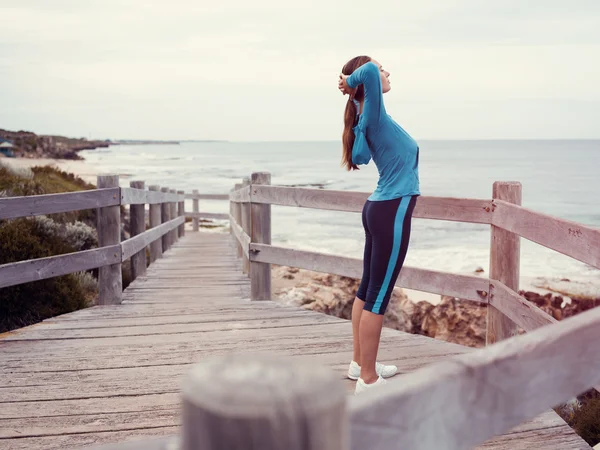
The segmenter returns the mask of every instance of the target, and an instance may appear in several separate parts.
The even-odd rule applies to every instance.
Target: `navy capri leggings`
[[[357,297],[365,302],[364,310],[377,314],[384,314],[407,253],[410,237],[412,215],[418,196],[407,196],[396,199],[383,201],[367,201],[364,206],[362,216],[366,237],[364,253],[364,265],[362,279],[358,290]]]

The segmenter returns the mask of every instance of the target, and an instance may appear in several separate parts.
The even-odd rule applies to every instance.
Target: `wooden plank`
[[[145,248],[153,242],[159,239],[185,222],[185,217],[177,217],[156,227],[151,228],[140,234],[121,243],[123,255],[123,261],[131,257],[131,256]]]
[[[584,225],[571,221],[536,212],[529,209],[500,200],[494,201],[493,225],[516,234],[522,237],[590,265],[600,270],[600,229]]]
[[[490,288],[491,294],[489,300],[489,305],[491,305],[498,311],[514,323],[528,332],[546,325],[557,323],[558,321],[542,310],[499,281],[494,280],[490,280]]]
[[[121,302],[122,288],[122,259],[120,259],[117,263],[100,267],[98,274],[98,285],[99,289],[98,304],[102,305],[113,304],[118,304]],[[117,245],[120,247],[121,231],[120,206],[109,206],[98,209],[98,246],[103,247]],[[119,188],[119,175],[102,175],[97,177],[97,186],[100,188]],[[122,258],[121,250],[117,254]]]
[[[6,219],[83,210],[119,205],[120,201],[120,189],[117,187],[111,188],[99,189],[68,193],[52,194],[18,197],[0,198],[0,219]]]
[[[250,234],[252,242],[269,245],[271,244],[271,205],[252,203],[250,208],[251,220],[251,227]],[[254,261],[250,261],[251,297],[252,300],[271,300],[271,264]],[[252,185],[270,185],[271,181],[271,174],[267,172],[256,172],[251,175],[251,181]]]
[[[167,202],[178,201],[183,197],[179,194],[175,194],[167,192],[148,191],[135,188],[121,188],[121,204],[125,205],[130,204],[159,204]]]
[[[596,308],[547,327],[540,328],[532,332],[499,342],[489,347],[424,368],[388,384],[385,389],[375,389],[368,395],[358,396],[350,402],[353,449],[376,445],[380,448],[392,448],[400,446],[416,450],[433,448],[441,442],[449,450],[469,448],[507,431],[522,422],[585,391],[600,381],[600,347],[586,344],[600,339],[600,309]]]
[[[44,258],[23,261],[15,263],[0,265],[0,288],[26,283],[92,269],[121,262],[121,249],[119,245],[113,245],[106,247]]]
[[[250,257],[251,261],[269,262],[275,264],[301,268],[314,271],[339,275],[357,279],[361,279],[363,268],[362,259],[344,257],[320,253],[299,250],[261,244],[250,243]],[[396,286],[444,295],[448,295],[467,300],[482,302],[487,302],[487,297],[489,286],[489,279],[472,276],[433,271],[404,266],[401,271]]]
[[[151,229],[160,226],[161,222],[161,208],[160,204],[149,204],[149,224]],[[162,257],[162,242],[159,240],[154,240],[150,245],[150,258],[152,264],[158,259]],[[149,192],[160,192],[160,187],[156,185],[149,186]]]
[[[196,219],[201,218],[208,219],[229,220],[229,214],[223,213],[198,212],[185,212],[185,216],[187,217],[191,217]]]
[[[246,184],[242,183],[242,187],[239,189],[233,191],[229,196],[230,201],[237,203],[244,203],[250,201],[250,187]]]
[[[178,240],[178,229],[176,228],[171,230],[168,234],[170,243],[170,246],[173,246]],[[173,201],[169,203],[170,213],[170,217],[171,219],[175,219],[178,215],[177,208],[177,202]],[[178,192],[174,189],[170,189],[171,194],[175,194]]]
[[[184,211],[185,207],[184,200],[182,200],[177,203],[177,215],[184,218],[184,222],[178,227],[178,238],[181,238],[185,236],[185,213]],[[184,191],[180,190],[177,194],[183,195]]]
[[[170,215],[171,208],[169,203],[166,202],[161,204],[161,223],[165,223],[169,222],[172,218]],[[161,239],[162,243],[162,247],[163,255],[170,248],[170,244],[169,234],[163,234]],[[169,187],[162,187],[161,192],[168,194],[169,192]]]
[[[494,225],[491,228],[490,267],[490,279],[499,281],[515,292],[519,291],[520,265],[520,240],[519,236]],[[518,334],[518,328],[516,324],[501,312],[496,309],[494,305],[488,303],[487,312],[486,346]],[[520,205],[522,200],[522,185],[517,182],[495,182],[493,186],[493,198]]]
[[[193,213],[198,213],[199,211],[199,197],[198,190],[193,190]],[[197,217],[193,217],[193,231],[195,232],[199,231],[199,218]]]
[[[245,233],[241,226],[237,224],[233,219],[231,222],[233,233],[242,250],[243,255],[247,258],[249,257],[249,251],[251,240],[249,236]]]
[[[302,188],[294,188],[278,186],[252,186],[251,195],[251,201],[255,203],[264,203],[288,206],[351,212],[361,212],[366,201],[370,194],[363,192],[342,191]],[[413,215],[416,218],[422,218],[466,222],[486,224],[491,223],[491,200],[485,200],[439,197],[422,197],[418,199]],[[234,201],[241,196],[233,194]]]
[[[146,228],[145,209],[145,204],[132,204],[130,207],[130,233],[131,237],[140,235],[145,232]],[[146,259],[146,245],[144,247],[131,256],[131,276],[133,280],[146,273],[147,262]],[[144,181],[131,181],[130,186],[136,189],[145,191],[145,185]]]
[[[309,360],[285,358],[263,355],[238,354],[208,358],[196,365],[184,379],[181,445],[181,450],[212,450],[278,449],[301,450],[348,450],[346,405],[346,393],[341,383],[325,368],[315,365]],[[276,388],[283,382],[286,389]]]
[[[195,191],[191,194],[186,194],[185,197],[187,199],[210,200],[229,200],[229,194],[199,194],[197,190],[193,190]]]

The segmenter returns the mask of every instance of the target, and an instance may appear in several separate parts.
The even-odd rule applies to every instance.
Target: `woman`
[[[347,376],[357,381],[355,393],[360,393],[371,387],[384,384],[386,378],[396,374],[397,367],[384,365],[376,362],[384,314],[408,249],[412,215],[417,198],[420,194],[418,170],[419,148],[414,139],[386,113],[382,95],[390,90],[389,72],[385,71],[378,62],[366,56],[359,56],[351,60],[343,67],[339,82],[339,88],[344,95],[349,95],[345,111],[345,126],[343,134],[343,165],[349,170],[358,170],[358,165],[368,164],[372,158],[378,169],[379,179],[377,187],[365,204],[361,215],[366,235],[363,276],[353,305],[352,316],[354,352]]]

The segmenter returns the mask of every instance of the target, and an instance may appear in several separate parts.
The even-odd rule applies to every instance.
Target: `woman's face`
[[[382,65],[377,61],[373,59],[372,62],[379,67],[381,79],[382,88],[382,92],[385,93],[389,92],[391,89],[391,87],[389,79],[390,73],[383,69]]]

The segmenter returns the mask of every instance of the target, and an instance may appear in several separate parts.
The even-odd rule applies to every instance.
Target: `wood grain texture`
[[[241,227],[242,223],[241,218],[241,203],[238,203],[231,201],[232,205],[233,216],[234,217],[230,218],[230,222],[232,229],[232,233],[236,237],[238,242],[237,245],[237,251],[238,257],[242,258],[243,254],[243,248],[237,236],[241,235],[238,229],[238,235],[234,234],[236,230],[234,230],[234,223]],[[238,190],[242,188],[242,183],[238,183],[234,185],[234,191]]]
[[[353,212],[360,213],[370,193],[343,191],[275,186],[253,186],[250,194],[252,202],[309,208]],[[429,197],[421,196],[412,215],[416,218],[422,218],[487,224],[491,223],[491,200],[485,200],[438,197]],[[239,199],[240,195],[233,194],[233,199]]]
[[[245,203],[250,202],[250,185],[242,183],[240,188],[233,191],[229,196],[231,201],[238,203]],[[246,180],[246,178],[243,179]]]
[[[236,240],[238,244],[242,254],[245,258],[249,258],[249,252],[251,240],[249,236],[245,233],[241,226],[237,224],[233,219],[231,222],[232,226],[232,230]]]
[[[210,219],[225,220],[229,220],[229,214],[225,213],[198,212],[197,213],[191,212],[186,212],[185,215],[187,217],[191,217],[195,219]]]
[[[149,204],[149,220],[150,228],[155,228],[161,225],[161,204]],[[154,263],[157,259],[161,258],[163,253],[162,248],[162,240],[156,240],[151,242],[150,247],[150,255],[151,263]],[[160,187],[156,185],[149,186],[149,192],[156,192],[160,191]]]
[[[499,281],[513,291],[518,292],[520,271],[520,236],[492,224],[491,231],[490,264],[490,279]],[[492,304],[488,304],[487,311],[487,318],[486,341],[488,345],[515,335],[519,332],[516,324]],[[517,182],[495,182],[493,186],[493,198],[520,205],[522,200],[522,185]],[[515,306],[520,304],[515,302]]]
[[[178,202],[177,207],[177,212],[179,217],[183,217],[185,218],[185,204],[184,200],[182,200]],[[178,239],[183,237],[184,235],[185,237],[185,220],[184,221],[179,227],[177,231],[178,231]],[[176,192],[180,195],[180,196],[185,194],[185,192],[181,190]]]
[[[121,303],[122,291],[122,265],[120,260],[118,263],[100,267],[98,274],[98,283],[99,291],[98,304],[102,305],[117,304]],[[98,246],[101,247],[111,246],[120,244],[121,229],[120,210],[120,206],[109,206],[98,209]],[[97,184],[98,188],[119,188],[119,175],[106,175],[97,177]]]
[[[165,223],[171,221],[170,210],[171,212],[170,204],[167,202],[161,204],[161,223]],[[163,254],[170,249],[170,239],[168,234],[164,234],[161,239],[162,243],[162,248]],[[161,192],[165,193],[169,193],[169,187],[162,187]]]
[[[600,340],[600,308],[596,308],[547,327],[543,327],[526,334],[507,339],[486,348],[430,366],[400,378],[381,389],[374,389],[367,395],[356,397],[351,403],[352,448],[363,448],[367,443],[378,442],[380,448],[430,449],[443,441],[445,449],[452,450],[470,448],[507,431],[522,422],[589,389],[600,381],[600,347],[582,344]]]
[[[500,199],[494,202],[493,224],[498,227],[571,257],[594,267],[600,270],[600,229],[587,226],[571,221],[536,212]]]
[[[173,246],[178,240],[178,229],[176,228],[172,229],[169,233],[169,240],[170,246]],[[169,203],[170,213],[170,219],[174,219],[176,218],[178,214],[177,209],[177,202],[174,201]],[[177,191],[175,189],[171,189],[169,193],[177,195]]]
[[[266,449],[309,450],[348,450],[346,403],[346,391],[329,369],[316,366],[309,360],[239,354],[209,358],[196,365],[185,378],[183,383],[182,450],[220,450],[245,450],[249,448]]]
[[[153,242],[160,239],[163,236],[175,229],[176,230],[180,225],[184,223],[184,217],[177,217],[167,222],[162,224],[157,227],[148,230],[140,234],[121,243],[123,255],[123,260],[127,259],[144,249]]]
[[[269,245],[271,244],[271,205],[251,203],[251,242]],[[271,264],[251,260],[250,265],[251,293],[251,300],[271,300]],[[259,185],[269,185],[271,182],[271,174],[267,172],[256,172],[251,175],[251,180],[252,186]]]
[[[361,279],[363,268],[362,260],[334,255],[299,250],[261,244],[250,243],[250,257],[251,261],[269,262],[273,264],[296,267],[319,272],[336,274],[356,279]],[[489,288],[489,279],[477,277],[422,269],[404,266],[397,280],[396,286],[422,291],[452,296],[466,300],[486,302]]]
[[[249,197],[248,200],[241,203],[241,225],[243,230],[246,235],[251,236],[251,203],[249,203]],[[243,268],[243,273],[244,273],[250,276],[250,262],[248,256],[244,253],[242,258]],[[247,190],[249,193],[250,185],[250,180],[248,176],[243,179],[242,186],[243,184],[242,190]]]
[[[119,205],[120,201],[120,189],[117,187],[107,188],[68,193],[52,194],[18,197],[0,198],[0,219],[8,219],[74,211],[98,208],[110,206]]]
[[[187,199],[212,200],[229,200],[230,197],[229,194],[199,194],[197,190],[194,190],[192,194],[186,194],[185,197]]]
[[[130,235],[133,237],[142,234],[146,229],[145,206],[144,204],[130,204]],[[139,276],[145,274],[147,265],[146,254],[146,246],[131,256],[131,276],[133,281]],[[131,188],[144,191],[145,192],[145,181],[131,181],[130,184]],[[122,256],[125,260],[128,257]]]
[[[187,234],[124,291],[122,304],[92,307],[67,314],[0,336],[0,448],[14,450],[30,449],[69,450],[89,445],[132,444],[141,438],[181,435],[181,387],[183,379],[195,365],[211,357],[243,352],[248,355],[269,355],[297,360],[308,358],[313,367],[333,370],[338,383],[351,395],[355,384],[344,377],[352,354],[352,333],[349,321],[272,301],[249,302],[250,281],[241,271],[241,263],[227,233],[200,232]],[[422,336],[384,328],[378,357],[383,361],[398,365],[400,373],[408,374],[454,355],[471,354],[472,349]],[[485,449],[576,449],[582,441],[553,412],[549,412],[483,444]],[[471,385],[469,392],[477,392],[477,385]],[[152,448],[147,440],[142,448]]]
[[[198,190],[194,189],[196,190],[193,190],[193,213],[195,214],[199,213],[199,197]],[[197,232],[198,230],[199,232],[199,217],[193,217],[193,231]]]
[[[114,245],[101,248],[67,254],[0,265],[0,288],[26,283],[73,273],[116,264],[121,262],[121,249],[119,245]]]
[[[121,188],[121,205],[134,204],[160,204],[166,202],[179,201],[180,195],[167,192],[153,191],[147,191],[136,188]]]
[[[490,288],[491,294],[489,300],[489,305],[491,305],[514,323],[528,332],[536,329],[542,326],[557,323],[558,321],[535,305],[519,295],[519,294],[500,282],[495,280],[490,280]]]

